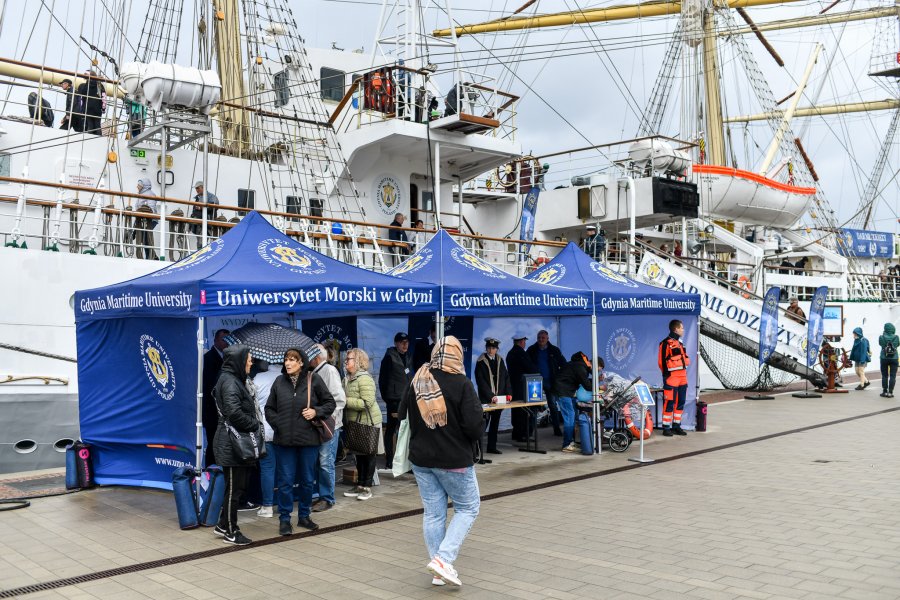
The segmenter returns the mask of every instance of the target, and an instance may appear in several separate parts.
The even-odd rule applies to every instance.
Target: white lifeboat
[[[789,185],[748,171],[718,165],[693,164],[692,169],[697,176],[703,212],[713,217],[768,226],[787,228],[796,223],[806,211],[810,202],[816,194],[816,188]]]
[[[121,83],[130,96],[158,111],[163,105],[196,109],[207,115],[221,98],[221,83],[218,75],[215,71],[162,63],[154,61],[150,63],[129,63],[123,66],[120,72]]]

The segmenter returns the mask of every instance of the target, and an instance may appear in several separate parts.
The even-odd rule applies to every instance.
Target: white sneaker
[[[574,443],[570,443],[570,444],[562,449],[562,452],[567,453],[576,453],[580,452],[580,448],[576,447]]]
[[[346,497],[358,497],[363,488],[360,486],[355,486],[342,494]]]
[[[370,488],[364,486],[358,494],[356,499],[360,501],[364,501],[372,498],[373,496]]]
[[[268,506],[262,505],[257,512],[257,516],[263,518],[273,518],[273,506]]]
[[[444,586],[447,584],[441,578],[437,577],[433,577],[432,581],[432,585],[437,586]]]
[[[445,582],[458,586],[462,585],[457,572],[452,565],[444,562],[439,557],[435,556],[427,565],[428,570]]]

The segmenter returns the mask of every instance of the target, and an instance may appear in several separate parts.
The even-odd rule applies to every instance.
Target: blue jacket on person
[[[857,337],[855,338],[849,357],[854,363],[865,364],[870,363],[870,345],[868,340],[863,335],[862,328],[858,327],[853,330],[853,332]]]

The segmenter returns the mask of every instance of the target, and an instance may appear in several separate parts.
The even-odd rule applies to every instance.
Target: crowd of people
[[[377,385],[387,409],[384,417],[376,399],[376,383],[369,372],[369,357],[362,349],[352,348],[345,353],[342,378],[326,348],[319,343],[310,349],[290,348],[283,356],[283,364],[271,365],[254,357],[248,346],[227,343],[228,329],[216,330],[212,346],[204,356],[202,380],[203,404],[202,418],[207,438],[206,465],[215,464],[223,469],[226,487],[225,503],[214,533],[229,544],[246,545],[252,541],[240,531],[238,512],[253,509],[260,518],[278,517],[280,536],[293,534],[292,514],[296,503],[296,526],[313,532],[319,527],[311,516],[335,506],[335,466],[342,428],[353,422],[378,430],[378,442],[371,452],[355,451],[356,485],[342,495],[362,502],[372,498],[377,455],[385,453],[390,469],[400,420],[409,419],[409,456],[425,509],[423,528],[429,559],[427,566],[435,585],[461,584],[453,566],[461,545],[477,515],[480,501],[472,448],[483,432],[482,404],[472,382],[466,377],[461,343],[451,335],[435,341],[434,333],[415,350],[426,357],[416,369],[407,334],[399,331],[383,357]],[[264,431],[264,450],[258,460],[244,460],[239,445],[240,433]],[[256,472],[259,478],[261,507],[247,500]],[[448,526],[447,498],[454,502],[454,515]],[[321,434],[331,424],[330,436]]]

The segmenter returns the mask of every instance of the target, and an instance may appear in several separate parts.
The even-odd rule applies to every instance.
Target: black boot
[[[663,431],[663,436],[667,437],[671,437],[674,435],[672,429],[670,428],[664,428]]]
[[[680,425],[674,425],[672,429],[674,435],[681,436],[687,436],[687,432],[686,432],[682,429]]]
[[[282,520],[279,526],[279,534],[283,536],[289,536],[293,534],[292,527],[290,521]]]
[[[320,527],[315,523],[308,517],[298,517],[297,525],[306,529],[313,531],[317,530]]]

